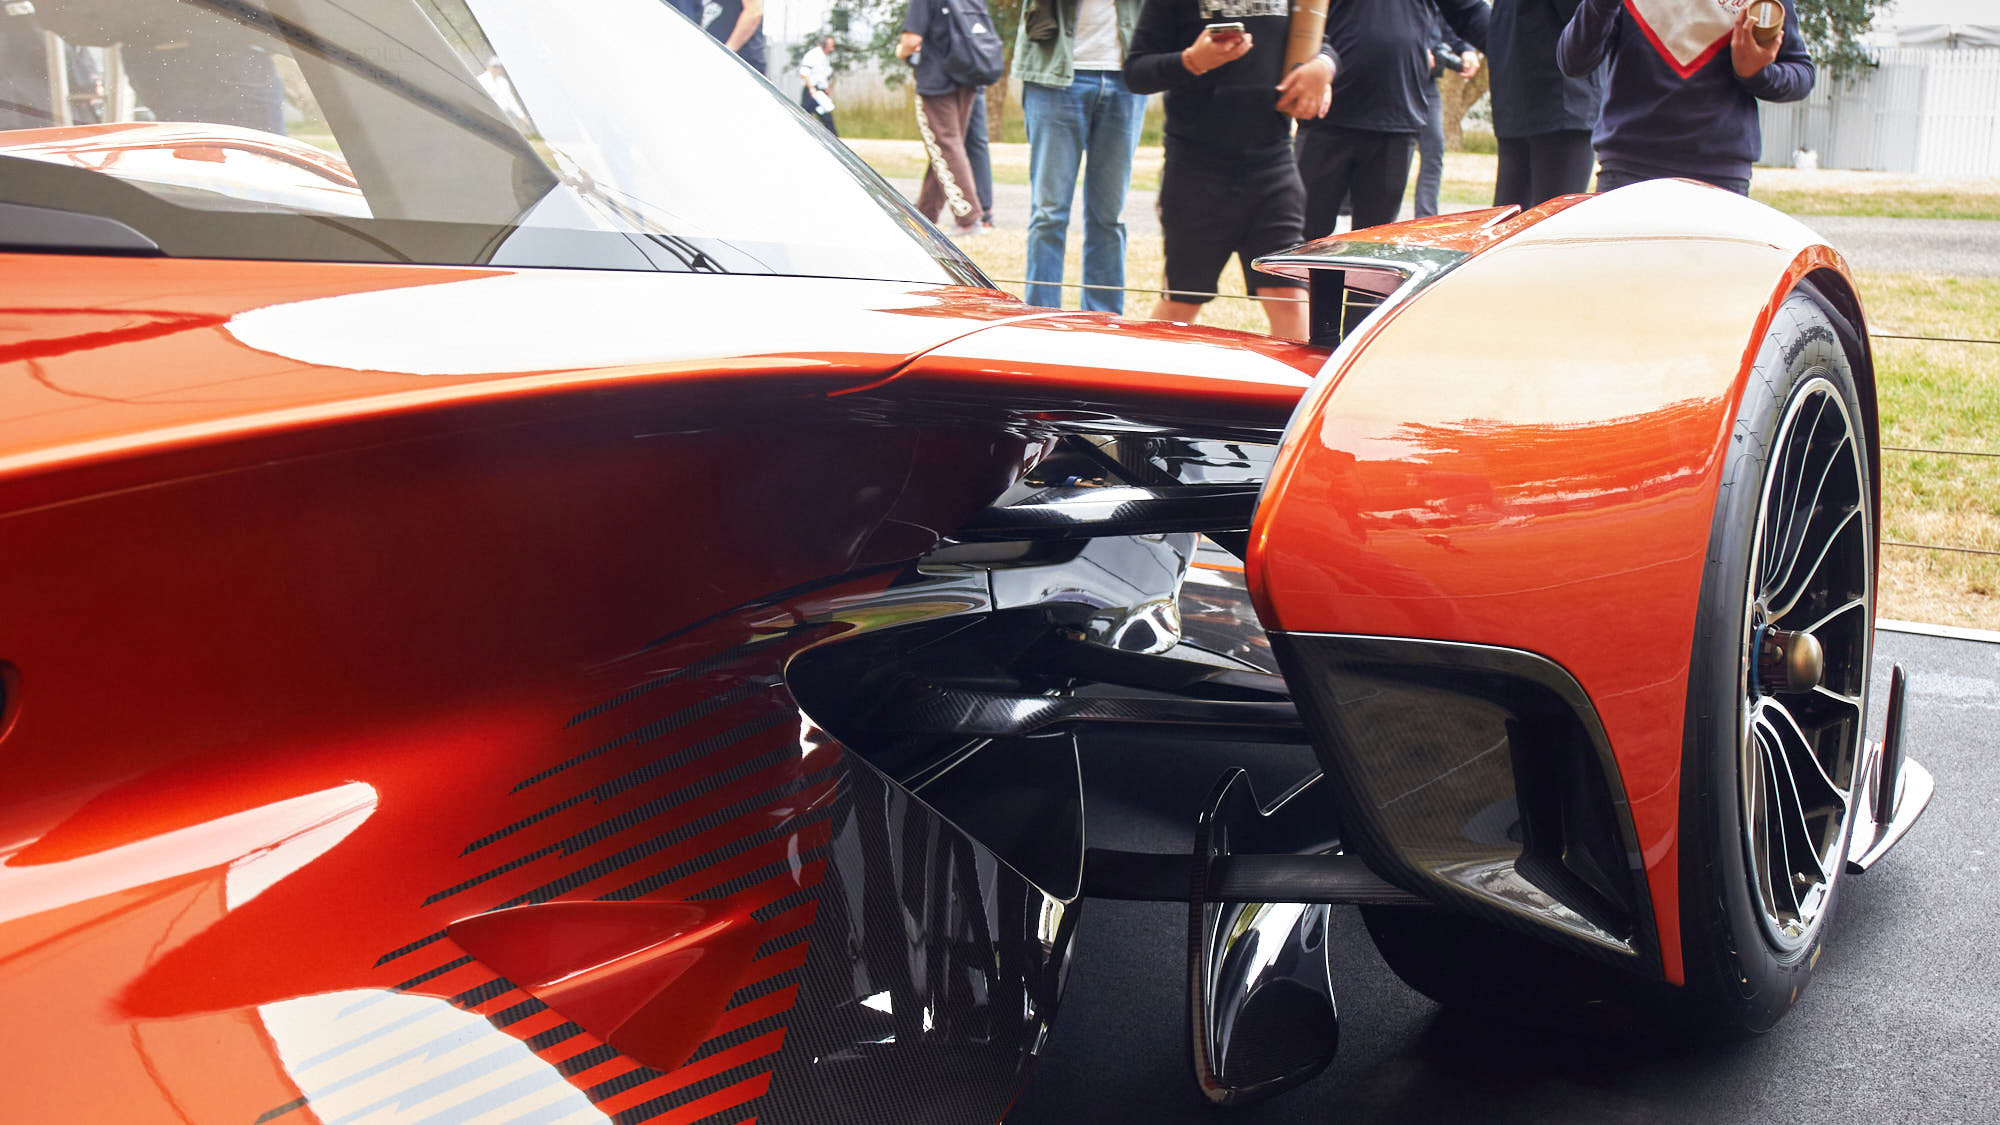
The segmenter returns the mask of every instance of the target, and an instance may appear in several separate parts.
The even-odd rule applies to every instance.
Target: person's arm
[[[1572,78],[1586,77],[1598,67],[1606,56],[1622,5],[1621,0],[1581,0],[1557,42],[1557,62],[1563,73]]]
[[[761,23],[764,7],[764,0],[742,0],[742,8],[738,18],[724,44],[733,52],[738,51],[752,37]]]
[[[1747,5],[1732,32],[1731,49],[1733,67],[1741,85],[1757,99],[1775,102],[1797,101],[1808,97],[1816,80],[1816,68],[1798,30],[1795,14],[1788,5],[1783,36],[1767,48],[1757,44],[1749,23],[1749,13]]]
[[[1435,6],[1446,22],[1462,39],[1483,51],[1486,47],[1490,20],[1490,6],[1483,0],[1434,0]]]
[[[1252,36],[1245,34],[1233,47],[1211,38],[1204,27],[1197,35],[1183,22],[1182,15],[1194,11],[1191,0],[1145,0],[1133,31],[1123,70],[1126,86],[1132,93],[1153,94],[1178,86],[1248,51]],[[1218,52],[1234,51],[1225,59]]]
[[[931,6],[929,0],[911,0],[907,8],[901,35],[895,48],[897,59],[907,60],[920,48],[927,32]]]

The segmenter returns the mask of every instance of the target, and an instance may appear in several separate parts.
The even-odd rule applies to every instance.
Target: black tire
[[[1693,646],[1684,730],[1679,875],[1685,988],[1671,988],[1572,954],[1539,939],[1436,908],[1366,907],[1363,912],[1371,937],[1393,970],[1410,985],[1443,1004],[1572,1022],[1598,1014],[1596,1026],[1640,1026],[1676,1037],[1751,1034],[1771,1028],[1803,992],[1831,929],[1852,820],[1874,597],[1874,469],[1854,373],[1833,322],[1810,290],[1800,290],[1783,303],[1762,345],[1738,413],[1712,523]],[[1760,671],[1754,645],[1796,645],[1799,631],[1823,641],[1825,692],[1783,680],[1776,666]],[[1831,527],[1814,570],[1764,594],[1787,557],[1802,561],[1814,532]],[[1760,840],[1807,839],[1816,866]],[[1781,768],[1798,808],[1781,810],[1783,788],[1766,783]],[[1822,794],[1801,796],[1822,780],[1846,800],[1835,811]],[[1811,501],[1799,484],[1824,463]],[[1774,532],[1779,526],[1797,526],[1798,550]],[[1847,432],[1844,445],[1830,439],[1833,412]],[[1788,723],[1798,732],[1775,740],[1764,733]],[[1826,622],[1815,619],[1849,601],[1859,603]],[[1824,884],[1810,887],[1798,881],[1823,868]]]

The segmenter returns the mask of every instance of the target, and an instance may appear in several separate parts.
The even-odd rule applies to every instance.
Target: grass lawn
[[[1759,168],[1753,177],[1752,196],[1780,210],[1800,215],[1847,215],[1918,218],[2000,220],[2000,179],[1943,181],[1900,174],[1830,170],[1805,172],[1787,168]],[[1448,203],[1485,205],[1491,202],[1497,158],[1490,154],[1448,152],[1441,201]],[[849,147],[890,178],[917,178],[924,172],[920,142],[897,139],[849,139]],[[1028,183],[1028,155],[1025,143],[995,143],[990,148],[997,182],[1023,184]],[[1145,190],[1157,190],[1162,151],[1157,145],[1141,145],[1135,160],[1133,186]]]
[[[1884,542],[1957,546],[2000,552],[2000,456],[1974,457],[1902,452],[1902,448],[2000,452],[2000,346],[1881,340],[1874,341],[1883,424]],[[1881,565],[1880,615],[1891,618],[2000,630],[2000,557],[1885,545]],[[1900,274],[1864,274],[1858,278],[1874,332],[2000,339],[2000,279],[1962,279]],[[1025,271],[1021,232],[1003,230],[962,240],[963,247],[996,279],[1019,279]],[[1203,312],[1203,323],[1254,331],[1266,327],[1261,307],[1245,297],[1240,270],[1225,270],[1220,289],[1231,296],[1213,301]],[[1163,264],[1158,240],[1133,240],[1127,278],[1134,286],[1159,285]],[[1145,316],[1154,294],[1127,293],[1127,315]],[[1067,277],[1081,276],[1077,239],[1071,238]],[[1002,284],[1018,294],[1019,284]]]

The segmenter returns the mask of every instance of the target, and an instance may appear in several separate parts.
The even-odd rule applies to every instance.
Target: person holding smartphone
[[[1309,61],[1285,73],[1283,59],[1289,20],[1288,0],[1145,0],[1124,64],[1125,85],[1137,95],[1165,91],[1165,158],[1158,201],[1165,252],[1166,291],[1151,312],[1154,319],[1193,322],[1232,254],[1239,258],[1247,292],[1262,298],[1273,336],[1305,339],[1307,317],[1299,280],[1258,273],[1250,266],[1254,258],[1303,241],[1304,190],[1290,149],[1293,121],[1314,119],[1326,113],[1338,61],[1329,43]]]

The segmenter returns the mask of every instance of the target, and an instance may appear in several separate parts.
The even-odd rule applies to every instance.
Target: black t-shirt
[[[703,15],[707,32],[718,41],[727,42],[743,10],[742,0],[704,0]],[[761,22],[736,53],[761,74],[766,66],[766,44]]]
[[[1267,159],[1289,158],[1292,119],[1275,108],[1289,23],[1289,0],[1145,0],[1134,30],[1124,69],[1125,85],[1135,93],[1165,92],[1165,138],[1168,155],[1186,155],[1211,163],[1258,164]],[[1240,20],[1253,41],[1249,53],[1197,77],[1188,71],[1179,57],[1209,23]]]
[[[1332,105],[1324,124],[1378,132],[1419,133],[1428,118],[1424,87],[1431,82],[1428,51],[1434,41],[1435,20],[1439,15],[1466,40],[1482,49],[1486,48],[1489,11],[1483,0],[1434,0],[1399,0],[1331,0],[1327,20],[1328,39],[1342,63],[1334,79]]]

